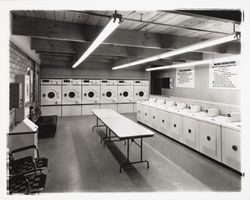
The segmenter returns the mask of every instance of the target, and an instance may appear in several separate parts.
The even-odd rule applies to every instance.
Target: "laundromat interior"
[[[9,121],[7,134],[5,191],[7,195],[33,194],[41,196],[58,193],[90,194],[143,194],[162,193],[166,195],[175,193],[196,192],[200,194],[220,192],[238,194],[244,190],[244,180],[247,176],[244,160],[244,122],[242,117],[241,78],[240,70],[242,63],[245,17],[245,10],[236,8],[224,9],[165,9],[156,10],[96,9],[61,10],[29,9],[13,9],[9,11],[10,29],[8,52],[9,76],[8,88],[9,92]]]

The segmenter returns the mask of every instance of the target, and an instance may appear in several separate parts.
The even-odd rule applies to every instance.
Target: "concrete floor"
[[[119,174],[119,165],[125,161],[126,148],[122,142],[110,143],[105,149],[100,143],[100,137],[104,135],[105,128],[97,128],[92,133],[91,128],[96,122],[95,116],[86,116],[84,117],[63,117],[58,119],[57,132],[55,138],[41,139],[39,141],[40,154],[49,159],[49,167],[47,173],[47,180],[45,192],[142,192],[165,191],[241,191],[241,177],[234,172],[204,157],[198,153],[158,133],[152,138],[144,139],[144,158],[150,161],[150,167],[148,170],[145,163],[129,167]],[[131,147],[131,160],[135,160],[139,158],[140,154],[139,148],[134,143]],[[136,121],[136,114],[127,114],[126,116]]]

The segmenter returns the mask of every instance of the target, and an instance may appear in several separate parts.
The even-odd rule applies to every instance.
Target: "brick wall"
[[[9,64],[10,62],[9,69],[9,82],[11,83],[16,82],[16,78],[15,80],[16,75],[25,75],[29,74],[29,72],[28,68],[31,70],[33,70],[34,74],[40,73],[40,69],[39,65],[35,64],[30,57],[13,43],[10,40],[9,49]],[[9,127],[11,131],[14,128],[15,124],[15,109],[10,109],[10,116],[9,123],[10,121]],[[36,82],[35,80],[32,82]],[[32,90],[31,93],[32,95]]]

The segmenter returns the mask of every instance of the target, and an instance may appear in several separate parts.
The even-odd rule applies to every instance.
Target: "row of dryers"
[[[92,80],[70,79],[62,79],[64,80],[56,79],[41,79],[41,105],[47,105],[70,104],[81,104],[100,103],[133,102],[148,99],[149,82],[145,81],[135,80],[137,81],[129,80]]]
[[[98,108],[108,108],[113,109],[119,112],[133,112],[134,102],[144,100],[148,98],[149,86],[149,81],[133,80],[97,80],[75,79],[41,79],[41,100],[42,110],[44,114],[55,114],[64,116],[75,115],[86,115],[91,114],[91,109]]]

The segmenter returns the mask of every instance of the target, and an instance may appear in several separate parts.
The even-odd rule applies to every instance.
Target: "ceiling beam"
[[[36,51],[38,53],[56,54],[67,55],[67,56],[71,55],[75,55],[79,56],[86,50],[88,46],[86,43],[67,41],[49,40],[37,38],[31,38],[31,49]],[[102,45],[92,53],[93,56],[110,57],[117,58],[115,57],[139,59],[155,55],[161,54],[166,52],[166,50],[158,49],[153,49],[134,47],[129,47],[109,45]],[[175,57],[175,59],[180,60],[202,60],[202,53],[194,52],[189,53],[183,54]]]
[[[206,10],[180,10],[172,11],[172,13],[184,15],[188,16],[204,18],[209,20],[213,20],[225,22],[230,23],[240,24],[242,20],[242,16],[243,12],[241,12],[241,10],[232,9],[230,10],[220,9],[214,10],[210,10],[204,9]],[[165,11],[168,12],[170,11]]]
[[[12,34],[16,35],[35,36],[33,37],[47,38],[59,40],[73,41],[82,42],[92,42],[97,36],[104,27],[98,27],[85,24],[77,24],[71,23],[61,22],[50,20],[44,20],[14,15],[12,22]],[[104,44],[110,44],[118,46],[137,47],[145,48],[162,49],[167,49],[171,50],[176,49],[200,42],[205,40],[198,38],[182,36],[171,35],[138,31],[120,29],[116,29],[105,41]],[[235,42],[227,49],[227,53],[235,53],[231,52],[239,43]],[[215,47],[211,49],[206,49],[206,52],[222,53]]]

